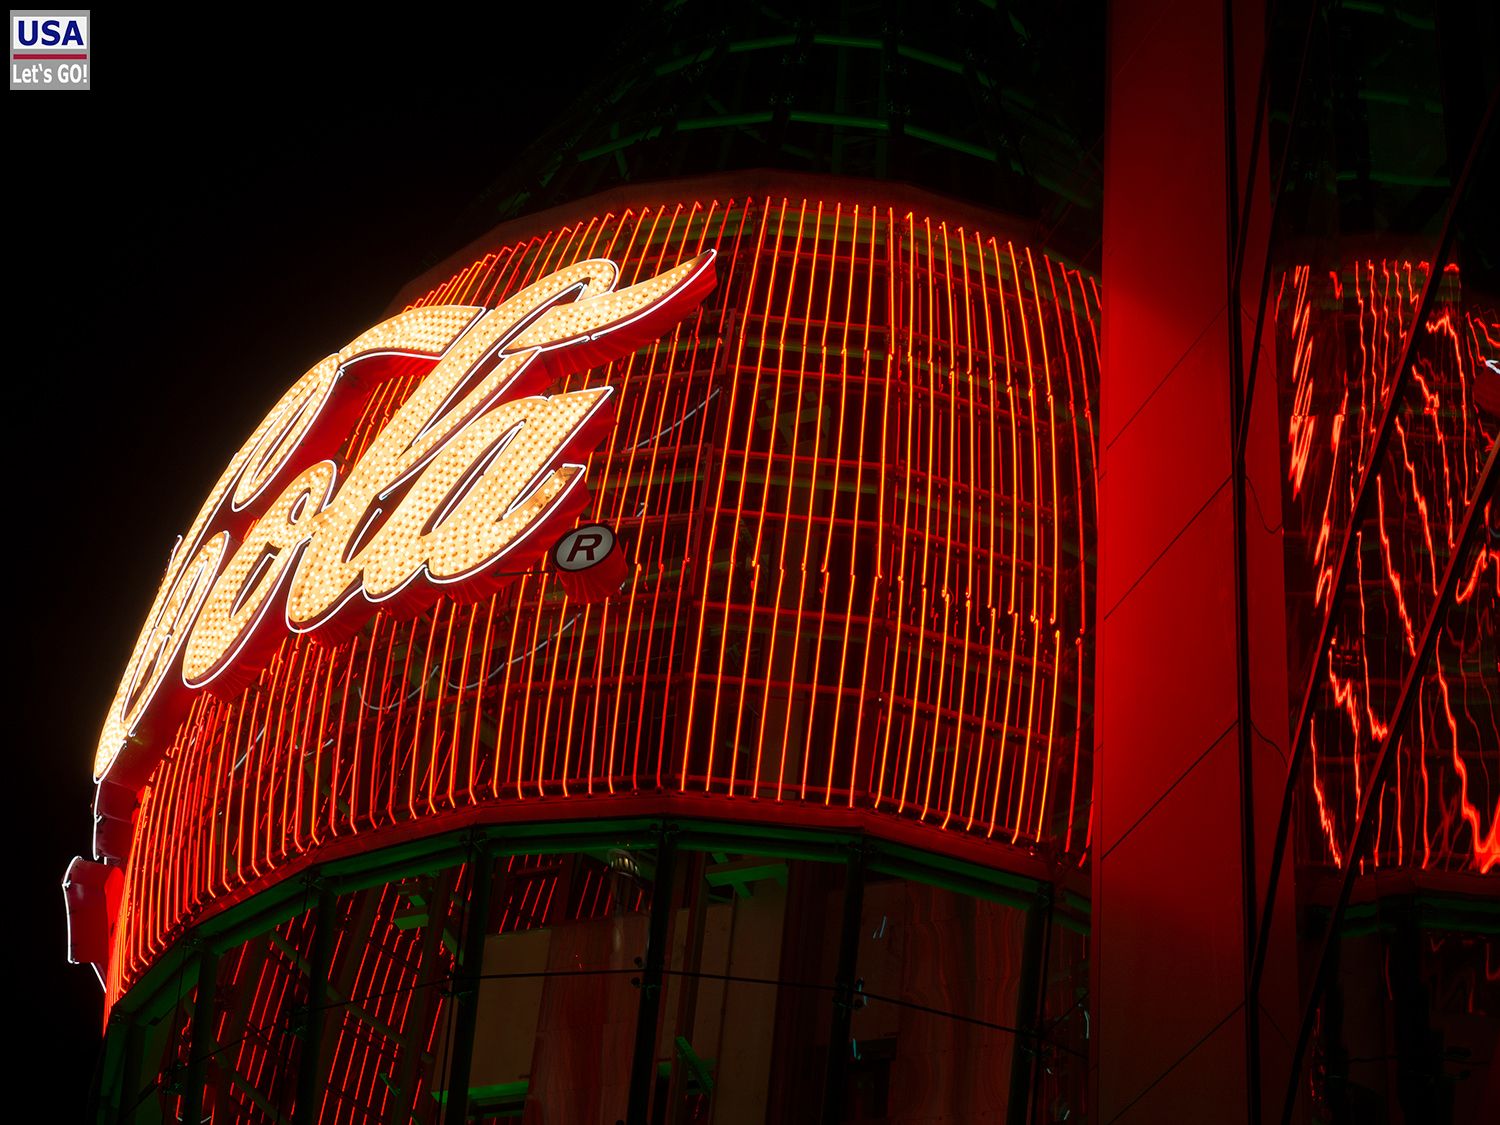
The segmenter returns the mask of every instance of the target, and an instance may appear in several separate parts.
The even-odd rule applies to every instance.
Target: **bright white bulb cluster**
[[[360,356],[383,351],[406,351],[426,355],[440,355],[473,319],[476,310],[469,306],[437,305],[407,310],[364,332],[338,354],[339,363],[347,363]]]

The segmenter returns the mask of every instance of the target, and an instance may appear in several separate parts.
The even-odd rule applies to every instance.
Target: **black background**
[[[9,968],[16,981],[10,1030],[24,1045],[12,1066],[4,1116],[39,1097],[38,1121],[81,1121],[99,1050],[102,991],[89,968],[66,964],[61,878],[70,857],[90,850],[91,758],[97,731],[173,544],[230,456],[265,411],[305,368],[381,318],[396,289],[474,234],[456,219],[606,62],[628,13],[558,7],[552,14],[505,4],[486,15],[421,12],[385,22],[295,15],[287,9],[149,20],[126,13],[92,13],[89,92],[10,92],[6,127],[8,339],[19,348],[4,363],[10,558],[5,582],[21,628],[9,630],[13,670],[6,691],[17,724],[8,740]]]

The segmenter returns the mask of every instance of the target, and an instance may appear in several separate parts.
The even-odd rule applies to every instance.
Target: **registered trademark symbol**
[[[554,547],[552,552],[555,565],[561,570],[575,572],[585,570],[604,562],[615,549],[616,539],[612,530],[604,524],[590,524],[575,529],[560,539]]]

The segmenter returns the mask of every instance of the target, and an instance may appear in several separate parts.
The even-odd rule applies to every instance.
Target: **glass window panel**
[[[1026,916],[1022,909],[907,880],[873,874],[865,886],[858,954],[859,995],[851,1021],[851,1060],[846,1120],[852,1122],[918,1123],[939,1121],[1000,1122],[1005,1120]]]
[[[672,1123],[703,1122],[725,1125],[766,1121],[819,1121],[846,871],[843,864],[721,851],[684,853],[679,860],[685,872],[672,917],[669,960],[657,1048],[658,1078],[653,1120]]]

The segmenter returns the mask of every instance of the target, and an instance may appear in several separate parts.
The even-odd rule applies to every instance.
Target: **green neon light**
[[[877,39],[830,34],[815,34],[812,40],[814,44],[859,49],[881,50],[883,46],[882,41]]]
[[[952,873],[939,871],[920,872],[915,865],[888,858],[877,853],[867,864],[871,870],[935,886],[970,897],[992,901],[1019,909],[1027,909],[1035,903],[1035,897],[1021,894]]]
[[[1063,889],[1061,895],[1063,902],[1071,908],[1080,911],[1086,915],[1091,914],[1091,900],[1071,890]]]
[[[661,134],[661,129],[658,125],[647,130],[594,147],[579,153],[577,158],[580,162],[619,151],[643,140],[653,139]]]
[[[699,1056],[685,1037],[678,1035],[674,1040],[677,1055],[682,1059],[701,1092],[711,1094],[714,1088],[714,1082],[710,1070],[713,1060],[705,1060]]]
[[[1080,195],[1058,181],[1043,174],[1035,173],[1034,177],[1038,185],[1078,206],[1091,209],[1097,205],[1097,199],[1088,198]]]
[[[1379,15],[1392,14],[1398,21],[1416,29],[1428,31],[1436,31],[1435,19],[1418,15],[1402,9],[1369,0],[1344,0],[1342,6],[1344,10]]]
[[[695,55],[683,56],[657,66],[654,70],[655,76],[664,76],[693,64],[705,61],[712,56],[714,50],[710,48],[702,51]]]
[[[787,885],[788,871],[785,860],[772,860],[754,857],[734,862],[716,864],[705,871],[705,881],[712,887],[732,887],[736,897],[746,898],[752,897],[751,885],[756,882],[773,880],[783,887]]]
[[[964,69],[962,64],[954,60],[904,45],[898,45],[897,53],[902,57],[926,64],[951,73],[962,74]]]
[[[1362,178],[1374,183],[1396,186],[1431,187],[1444,188],[1451,187],[1451,182],[1447,176],[1424,176],[1375,170],[1362,177],[1354,171],[1339,171],[1335,177],[1338,182],[1353,182]]]
[[[731,44],[727,48],[730,53],[741,53],[795,45],[797,37],[790,35],[739,41]]]
[[[1091,932],[1091,925],[1066,913],[1059,913],[1054,915],[1054,921],[1057,926],[1087,938]]]
[[[471,1107],[486,1111],[487,1115],[493,1116],[495,1108],[504,1109],[509,1108],[502,1104],[523,1101],[529,1092],[529,1080],[523,1079],[516,1081],[469,1088],[468,1097]],[[441,1105],[447,1105],[448,1090],[433,1090],[430,1095]],[[519,1116],[519,1105],[516,1112],[506,1116]]]
[[[675,127],[679,133],[714,128],[727,128],[771,123],[772,115],[769,111],[756,113],[732,114],[709,118],[695,118],[678,121]]]
[[[994,163],[998,163],[998,155],[994,150],[908,124],[904,131],[908,136]]]
[[[825,125],[878,132],[889,132],[889,123],[885,120],[832,113],[793,110],[789,115],[789,120],[794,122]]]

